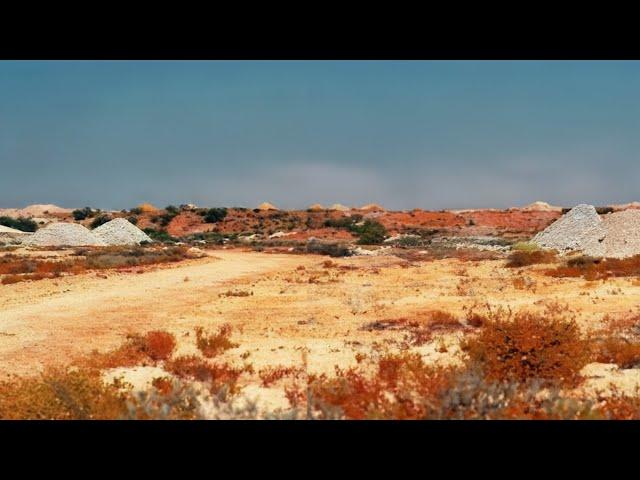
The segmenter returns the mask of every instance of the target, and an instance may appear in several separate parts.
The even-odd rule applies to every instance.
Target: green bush
[[[168,234],[166,231],[161,231],[150,228],[145,228],[143,231],[152,239],[160,242],[169,243],[176,243],[177,239]]]
[[[101,215],[97,217],[91,222],[90,227],[92,229],[94,229],[108,222],[113,219],[110,216],[106,215]]]
[[[137,225],[138,221],[138,217],[134,216],[131,216],[127,218],[128,221],[134,225]]]
[[[228,213],[226,208],[210,208],[204,212],[203,216],[205,223],[216,223],[222,220],[226,217]]]
[[[16,219],[11,217],[3,216],[0,219],[0,224],[7,227],[12,228],[26,232],[34,232],[38,229],[38,225],[35,221],[22,217]]]
[[[355,225],[352,229],[359,237],[357,244],[372,245],[380,244],[384,241],[387,231],[385,227],[377,221],[371,220],[366,220],[363,225],[359,226]]]
[[[85,207],[81,209],[77,209],[72,212],[73,217],[77,221],[85,220],[86,218],[90,218],[95,216],[97,212],[98,211],[94,211],[91,207]]]

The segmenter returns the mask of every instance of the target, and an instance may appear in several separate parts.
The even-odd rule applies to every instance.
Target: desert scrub
[[[196,346],[201,351],[204,356],[209,358],[214,357],[223,353],[227,350],[238,347],[239,344],[232,342],[230,339],[232,328],[230,324],[223,324],[214,335],[204,331],[203,327],[198,327],[195,329],[196,339]]]
[[[517,242],[511,246],[512,251],[517,251],[530,252],[537,251],[541,250],[540,246],[535,243],[531,242]]]
[[[96,370],[83,368],[69,371],[56,369],[48,370],[36,378],[24,378],[0,383],[0,419],[85,419],[89,420],[100,419],[118,419],[126,416],[126,392],[123,392],[122,385],[115,384],[105,384]]]
[[[565,264],[553,269],[547,270],[544,274],[554,277],[582,277],[588,280],[601,280],[614,277],[632,277],[640,275],[640,255],[621,259],[611,258],[603,259],[585,256],[578,257],[567,260]]]
[[[38,229],[38,225],[35,221],[23,217],[15,218],[10,217],[6,216],[0,216],[0,225],[19,230],[25,232],[34,232]]]
[[[478,334],[464,341],[461,346],[467,357],[468,364],[481,370],[487,380],[525,382],[536,379],[541,380],[548,384],[575,385],[581,380],[579,372],[590,360],[590,351],[588,342],[582,338],[578,327],[574,319],[569,317],[556,306],[551,306],[544,314],[521,312],[514,315],[509,311],[499,310],[490,314],[481,327]]]
[[[152,364],[160,360],[165,360],[169,358],[173,352],[176,344],[175,337],[170,333],[163,331],[153,331],[143,335],[129,335],[124,343],[119,347],[111,351],[104,353],[94,352],[89,356],[81,361],[82,363],[91,367],[101,369],[123,367],[130,367],[140,365]]]
[[[543,250],[515,250],[510,253],[507,259],[506,267],[511,268],[515,268],[539,264],[554,263],[556,260],[556,255],[553,251]]]
[[[180,356],[166,363],[165,368],[179,378],[194,381],[204,382],[208,384],[209,391],[214,394],[226,394],[233,395],[239,392],[238,380],[243,373],[253,373],[253,367],[250,365],[245,365],[241,367],[232,366],[226,363],[211,363],[195,355]]]
[[[309,375],[306,384],[286,389],[287,396],[293,408],[306,408],[311,418],[332,419],[416,419],[428,417],[431,406],[450,384],[452,372],[450,368],[427,366],[419,354],[404,353],[399,355],[390,354],[382,356],[374,363],[373,373],[368,373],[370,369],[355,367],[344,370],[336,367],[335,375],[330,377],[325,374],[319,375]]]

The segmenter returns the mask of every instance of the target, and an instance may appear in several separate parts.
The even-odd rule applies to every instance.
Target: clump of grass
[[[204,356],[209,358],[217,356],[223,353],[227,350],[238,347],[239,344],[232,342],[230,339],[232,328],[230,324],[223,324],[215,334],[210,334],[204,331],[203,327],[198,327],[195,329],[196,337],[196,346],[201,351]]]
[[[520,241],[522,242],[517,242],[512,245],[511,247],[512,251],[517,251],[530,252],[537,251],[541,250],[540,246],[535,243],[531,242],[524,242]]]

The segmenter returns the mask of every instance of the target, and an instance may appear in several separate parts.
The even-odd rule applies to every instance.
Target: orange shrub
[[[196,343],[197,347],[202,353],[206,357],[210,358],[218,355],[229,349],[235,348],[239,346],[239,344],[232,342],[230,339],[232,328],[230,324],[224,324],[219,328],[217,333],[213,334],[206,334],[201,326],[195,329],[196,337]]]
[[[547,270],[544,274],[554,277],[582,277],[588,280],[596,280],[605,279],[613,277],[621,277],[636,276],[640,275],[640,254],[632,257],[621,259],[610,258],[606,259],[599,259],[584,256],[570,259],[565,264],[554,269]]]
[[[105,353],[99,353],[95,352],[86,359],[82,362],[97,369],[125,367],[144,365],[149,361],[153,362],[167,359],[172,353],[176,343],[173,335],[167,332],[161,331],[153,331],[144,336],[138,335],[129,335],[125,343],[116,349]]]
[[[145,348],[144,349],[145,353],[153,360],[166,360],[172,353],[176,345],[175,337],[170,333],[163,331],[152,331],[147,333],[144,339]]]
[[[548,314],[519,313],[514,316],[501,311],[493,314],[489,321],[485,322],[478,335],[463,342],[462,347],[467,354],[469,364],[479,366],[488,380],[525,382],[531,379],[538,379],[570,385],[576,384],[579,379],[579,371],[589,362],[589,352],[588,343],[582,339],[577,325],[573,319]]]
[[[287,397],[295,408],[306,403],[313,415],[322,418],[373,419],[412,419],[425,418],[428,414],[431,404],[449,385],[452,370],[447,368],[427,366],[418,354],[405,353],[397,355],[386,355],[377,362],[376,372],[372,375],[355,368],[344,370],[337,368],[335,377],[329,377],[325,374],[309,376],[306,388],[291,388],[286,391]]]
[[[204,382],[208,382],[212,393],[217,393],[224,387],[232,394],[237,392],[237,382],[242,373],[251,371],[251,367],[247,366],[239,368],[231,366],[227,364],[212,364],[194,355],[182,356],[168,362],[165,366],[166,369],[178,377]]]
[[[118,385],[107,385],[103,383],[97,370],[83,369],[70,372],[56,369],[51,369],[36,377],[21,378],[10,382],[5,381],[0,384],[0,419],[120,419],[126,414],[126,393],[122,393]]]
[[[596,343],[596,348],[594,356],[594,361],[602,363],[613,363],[624,369],[629,368],[633,368],[640,365],[640,343],[633,342],[623,338],[615,337],[609,337]]]

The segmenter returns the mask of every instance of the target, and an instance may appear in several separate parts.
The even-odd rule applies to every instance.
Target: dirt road
[[[200,311],[200,307],[219,300],[222,292],[226,291],[234,280],[250,281],[253,277],[272,271],[291,269],[310,260],[290,255],[271,255],[248,252],[216,251],[214,256],[160,268],[146,268],[141,274],[108,272],[105,279],[102,274],[89,274],[50,280],[0,286],[0,374],[34,374],[48,364],[65,363],[76,355],[115,347],[122,342],[127,333],[152,329],[174,330],[178,324],[188,319],[190,323],[207,325],[207,315]]]

